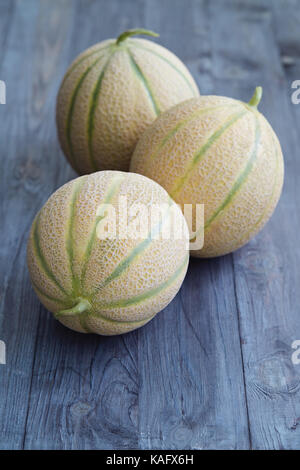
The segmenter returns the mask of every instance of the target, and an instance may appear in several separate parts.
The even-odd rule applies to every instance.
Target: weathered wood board
[[[0,449],[300,449],[300,366],[292,363],[292,342],[300,338],[300,248],[298,244],[300,189],[299,181],[300,169],[300,106],[291,102],[291,82],[300,78],[300,2],[295,0],[206,1],[202,0],[61,0],[0,0],[0,79],[6,81],[7,103],[0,106],[1,209],[0,278],[1,282],[0,339],[6,343],[6,365],[0,365]],[[69,63],[86,47],[133,27],[145,27],[160,33],[159,41],[183,59],[193,74],[203,94],[223,94],[248,101],[256,85],[264,86],[264,94],[260,109],[270,121],[281,140],[286,166],[285,186],[280,203],[272,219],[261,233],[245,247],[232,255],[212,260],[192,260],[183,287],[173,302],[144,328],[123,336],[109,338],[77,334],[59,325],[41,305],[31,288],[25,261],[27,235],[34,215],[54,190],[75,176],[63,156],[58,144],[55,126],[55,101],[60,81]]]

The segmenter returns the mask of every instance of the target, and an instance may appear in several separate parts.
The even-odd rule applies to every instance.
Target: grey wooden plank
[[[296,176],[299,172],[298,148],[299,142],[290,97],[290,86],[284,75],[281,63],[281,56],[274,33],[274,19],[271,6],[277,5],[280,18],[280,31],[289,29],[289,21],[292,11],[285,15],[287,2],[249,1],[241,3],[220,1],[211,10],[211,20],[214,25],[213,51],[215,58],[216,91],[247,100],[251,94],[251,90],[260,83],[265,89],[260,109],[270,121],[281,140],[286,164],[285,186],[280,203],[272,219],[257,238],[233,255],[237,304],[238,305],[251,440],[251,446],[255,449],[298,449],[300,444],[299,415],[300,368],[291,362],[292,342],[300,338],[299,303],[299,294],[296,287],[299,283],[300,272],[299,268],[300,252],[297,240],[299,225],[298,209],[299,191]],[[218,13],[219,7],[224,12],[221,19]],[[230,35],[227,26],[230,21]],[[293,37],[298,44],[299,38]]]
[[[53,86],[53,73],[56,73],[56,64],[42,55],[45,51],[36,34],[36,22],[39,4],[32,0],[25,2],[17,1],[12,26],[9,32],[0,74],[4,77],[7,85],[7,104],[1,107],[1,185],[1,212],[3,224],[1,232],[1,299],[0,336],[7,344],[7,364],[0,369],[0,447],[20,449],[23,445],[26,420],[32,377],[32,368],[35,354],[37,329],[40,309],[40,305],[32,291],[28,278],[25,257],[27,235],[34,215],[55,187],[63,183],[71,172],[58,154],[58,144],[49,131],[49,122],[53,121],[53,105],[51,111],[49,105],[54,102],[56,90]],[[38,62],[34,50],[40,55]],[[64,27],[67,28],[67,23],[64,19]]]
[[[169,49],[181,59],[189,69],[201,90],[206,90],[206,94],[211,87],[212,83],[211,76],[211,62],[210,43],[208,34],[210,26],[209,18],[207,16],[207,2],[204,0],[193,0],[188,3],[178,0],[164,0],[164,2],[147,0],[145,6],[145,27],[156,31],[160,36],[157,40],[160,44]]]
[[[2,58],[5,52],[6,46],[6,42],[8,35],[9,30],[12,24],[13,15],[15,7],[15,0],[10,1],[6,0],[5,0],[1,2],[0,3],[0,47],[1,45],[0,54],[0,63],[2,62]]]
[[[231,256],[216,261],[192,260],[186,279],[180,293],[172,304],[144,329],[139,330],[139,368],[140,372],[139,417],[140,447],[148,449],[154,448],[175,449],[249,448],[249,440],[247,410],[244,390],[242,362]],[[207,2],[197,1],[189,2],[189,8],[184,8],[181,1],[147,2],[146,26],[161,32],[161,42],[179,55],[188,65],[190,60],[193,65],[193,71],[203,93],[210,93],[213,87],[213,78],[211,74],[212,57],[210,53],[211,38],[205,36],[211,27]],[[168,19],[172,10],[172,23]],[[202,68],[202,58],[205,64]]]
[[[235,300],[233,294],[233,276],[230,256],[216,261],[192,260],[185,282],[175,301],[144,329],[139,330],[139,369],[141,374],[139,400],[140,416],[140,447],[146,449],[245,449],[249,447],[248,427],[241,362],[241,354]]]
[[[217,365],[217,371],[202,383],[201,377],[206,371],[199,368],[199,355],[205,353],[210,337],[205,334],[203,351],[197,335],[199,317],[194,315],[192,302],[184,317],[179,296],[167,310],[168,317],[163,314],[140,332],[113,339],[102,339],[77,335],[57,325],[45,312],[29,289],[28,276],[23,272],[24,299],[28,305],[28,297],[35,320],[23,341],[31,345],[31,352],[21,362],[27,382],[26,393],[14,384],[21,398],[17,401],[13,393],[7,406],[20,420],[19,428],[22,432],[22,441],[12,433],[16,426],[9,427],[7,417],[4,446],[32,448],[121,448],[146,447],[152,442],[159,447],[180,446],[183,440],[186,447],[216,446],[247,447],[248,441],[246,412],[243,407],[244,402],[237,329],[235,324],[234,356],[237,367],[233,369],[234,378],[227,378],[224,361]],[[59,153],[53,125],[49,127],[54,110],[54,98],[58,82],[56,74],[62,74],[69,61],[80,51],[94,42],[116,34],[116,30],[141,25],[144,11],[132,2],[122,2],[121,11],[119,2],[110,2],[110,9],[103,15],[103,4],[96,2],[74,4],[64,3],[59,9],[56,3],[53,14],[49,3],[43,2],[37,18],[37,32],[42,47],[34,51],[30,64],[34,82],[28,84],[35,92],[35,99],[29,107],[28,125],[31,139],[37,141],[28,172],[33,167],[37,173],[34,180],[27,183],[27,174],[23,175],[24,185],[28,184],[35,199],[34,211],[58,185],[73,174],[62,158],[42,163],[42,152],[49,156],[51,150],[57,157]],[[231,348],[232,334],[227,326],[217,326],[218,318],[225,310],[220,297],[216,303],[221,312],[213,323],[209,323],[209,310],[216,307],[207,305],[203,294],[204,323],[210,324],[209,330],[218,331],[215,341],[218,356],[224,354],[220,338],[225,337],[225,349]],[[170,388],[165,391],[165,385],[153,364],[149,360],[148,348],[154,349],[152,354],[159,358],[167,346],[163,372],[170,374]],[[218,388],[217,377],[220,377],[228,394],[228,412],[224,418],[219,417],[222,389],[211,395],[207,392]],[[177,322],[179,329],[175,337],[175,346],[167,334],[173,324],[173,318],[180,309],[181,316]],[[180,367],[170,371],[166,370],[175,348]],[[161,384],[149,405],[146,399],[156,381]],[[164,322],[159,328],[163,343],[156,345],[157,322]],[[156,429],[151,430],[153,421],[159,420],[159,440],[155,437]],[[190,351],[186,345],[196,322],[195,339],[190,340]],[[163,408],[156,408],[160,394],[164,394]],[[212,297],[214,291],[213,280],[205,291]],[[202,416],[208,406],[209,424],[203,422]],[[184,363],[179,356],[176,344],[180,340]],[[198,398],[197,403],[189,392],[190,383]],[[222,272],[230,272],[230,262],[222,266]],[[30,402],[28,410],[24,399],[30,391]],[[170,400],[173,394],[174,411],[170,412]],[[36,334],[39,310],[41,310],[38,329]],[[15,104],[19,103],[20,96],[15,96]],[[186,363],[190,368],[187,373],[184,369]],[[139,372],[137,368],[137,353],[139,357]],[[232,406],[236,398],[239,406]],[[197,61],[197,48],[193,54]],[[183,383],[177,381],[180,374]],[[203,277],[209,272],[208,265]],[[22,321],[28,325],[26,316]],[[48,25],[48,14],[52,18]],[[194,277],[198,273],[194,266]],[[33,352],[35,360],[32,368]],[[69,22],[65,25],[66,16]]]
[[[82,335],[69,331],[52,320],[43,309],[40,322],[36,350],[36,360],[34,366],[24,448],[32,449],[124,449],[137,447],[137,397],[138,391],[136,361],[134,354],[136,347],[136,334],[132,333],[124,337],[102,338],[92,335]]]
[[[0,21],[0,37],[5,47],[0,66],[0,78],[6,77],[9,92],[7,105],[0,107],[0,150],[3,163],[1,191],[3,228],[1,235],[1,282],[0,339],[6,340],[8,365],[0,367],[0,448],[160,448],[299,448],[299,367],[290,363],[291,341],[300,338],[297,286],[299,282],[299,250],[296,239],[299,220],[297,216],[299,163],[297,159],[299,108],[290,104],[290,81],[297,78],[299,59],[295,26],[290,17],[295,16],[295,2],[277,2],[275,8],[267,1],[190,1],[188,9],[179,1],[81,1],[34,1],[16,2],[16,12],[4,14]],[[283,197],[275,215],[262,234],[235,255],[208,261],[193,260],[183,288],[172,304],[154,320],[138,332],[115,338],[101,338],[76,334],[58,325],[39,303],[30,287],[25,261],[25,247],[28,230],[34,214],[54,189],[75,175],[64,160],[58,147],[54,122],[54,104],[59,82],[69,62],[83,49],[124,29],[143,25],[162,33],[159,41],[181,56],[193,72],[203,93],[216,93],[247,99],[256,85],[261,83],[265,89],[261,110],[266,113],[281,139],[286,159],[286,183]],[[295,66],[281,66],[283,55],[293,56]],[[247,392],[245,398],[243,368]]]
[[[1,131],[0,143],[1,149],[1,215],[3,223],[1,233],[1,294],[0,336],[7,344],[7,364],[0,368],[0,448],[21,448],[23,433],[23,428],[28,400],[35,338],[34,332],[37,324],[37,317],[34,312],[29,322],[24,316],[25,304],[27,316],[31,311],[33,303],[32,299],[24,289],[24,279],[26,275],[26,269],[24,265],[24,249],[25,233],[28,228],[29,221],[26,213],[31,212],[30,205],[35,205],[33,196],[30,190],[30,185],[26,186],[24,179],[24,174],[30,175],[29,167],[23,166],[28,150],[25,133],[28,100],[27,87],[30,81],[30,60],[26,56],[26,52],[32,49],[34,42],[34,35],[30,32],[35,21],[29,3],[27,13],[18,5],[15,10],[13,21],[6,42],[6,49],[2,59],[0,76],[6,81],[7,89],[7,104],[0,107]],[[18,48],[15,39],[19,34],[22,39],[22,48]],[[25,371],[23,367],[25,356],[29,362]],[[22,407],[16,406],[20,402]]]
[[[137,403],[138,385],[136,333],[114,338],[105,338],[77,334],[58,325],[42,307],[41,315],[36,343],[29,405],[24,438],[24,449],[118,449],[134,448],[138,446],[137,429],[138,412]],[[141,24],[139,3],[130,1],[122,2],[86,1],[72,2],[68,3],[70,22],[68,35],[63,37],[53,48],[52,53],[55,64],[55,76],[52,77],[53,89],[49,90],[49,82],[41,83],[40,93],[46,96],[49,105],[42,121],[42,126],[48,126],[50,118],[52,123],[49,130],[50,139],[57,145],[57,141],[53,118],[55,94],[58,89],[60,78],[73,58],[84,49],[94,43],[114,36],[124,29]],[[38,30],[46,49],[50,47],[56,37],[60,37],[65,27],[62,7],[57,2],[55,10],[58,20],[48,25],[47,19],[53,10],[53,2],[42,3],[38,19]],[[65,171],[64,178],[72,173],[67,164],[62,157],[56,164],[55,182],[50,183],[52,189],[62,179],[58,175],[61,170]],[[45,55],[45,51],[36,51],[37,64],[41,55]],[[59,158],[57,150],[54,158]],[[48,164],[42,167],[47,171]]]

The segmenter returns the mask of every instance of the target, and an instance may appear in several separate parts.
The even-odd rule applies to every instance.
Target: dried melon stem
[[[136,35],[146,35],[150,36],[157,37],[160,35],[150,30],[142,29],[130,29],[120,34],[116,41],[117,46],[118,45],[129,37]]]
[[[77,315],[87,311],[91,309],[91,303],[86,299],[82,298],[78,298],[77,300],[77,304],[69,309],[63,310],[58,312],[56,316],[68,316]]]
[[[261,100],[262,96],[262,92],[263,90],[261,86],[257,86],[259,87],[256,87],[254,93],[252,97],[248,103],[248,105],[253,107],[257,108],[257,107]]]

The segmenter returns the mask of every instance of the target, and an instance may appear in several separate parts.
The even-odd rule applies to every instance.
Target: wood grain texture
[[[300,106],[291,104],[291,82],[300,78],[299,1],[219,0],[212,2],[200,0],[183,0],[27,0],[0,0],[0,78],[7,84],[7,105],[0,105],[1,207],[0,274],[1,288],[0,311],[0,338],[7,344],[7,365],[0,365],[0,449],[300,449],[300,365],[293,365],[291,343],[300,337],[299,293],[300,267],[300,249],[298,244],[300,191],[298,182]],[[273,218],[261,233],[245,247],[232,255],[213,260],[192,260],[183,287],[172,303],[152,321],[141,329],[123,336],[109,338],[77,334],[58,324],[40,304],[31,288],[25,262],[26,241],[33,216],[55,189],[75,176],[59,149],[55,126],[55,100],[60,81],[67,67],[79,52],[98,41],[115,36],[126,28],[143,27],[160,32],[159,42],[169,48],[183,60],[193,74],[203,94],[222,94],[248,101],[256,85],[264,86],[264,94],[260,109],[271,122],[281,141],[286,164],[286,176],[283,196]]]
[[[264,231],[247,247],[234,255],[236,290],[240,314],[242,340],[252,445],[256,449],[300,449],[300,366],[291,364],[291,344],[295,339],[299,339],[300,326],[299,306],[300,302],[299,292],[295,286],[299,285],[300,273],[299,259],[300,253],[298,241],[299,221],[299,213],[297,204],[299,200],[299,187],[296,180],[300,168],[297,148],[299,144],[299,122],[294,118],[299,115],[300,108],[291,103],[291,80],[282,60],[284,53],[290,53],[288,48],[284,52],[284,44],[281,34],[283,30],[293,32],[290,24],[297,12],[297,2],[290,2],[278,10],[279,2],[265,2],[260,28],[261,33],[260,42],[262,50],[268,50],[268,61],[261,73],[260,79],[265,91],[262,109],[276,130],[281,142],[285,159],[285,185],[281,201],[274,216]]]
[[[251,442],[253,449],[294,449],[300,446],[299,416],[300,368],[291,363],[291,344],[300,335],[300,318],[298,313],[299,299],[294,287],[299,283],[299,247],[297,243],[299,220],[297,213],[297,192],[293,182],[299,171],[297,155],[298,138],[294,118],[295,106],[290,102],[291,83],[286,76],[282,61],[282,47],[278,41],[279,31],[286,30],[296,2],[291,2],[289,11],[283,16],[283,3],[279,9],[279,2],[246,1],[237,9],[233,3],[226,9],[221,20],[215,10],[211,11],[211,18],[214,25],[214,48],[218,70],[216,86],[217,93],[224,92],[224,81],[228,94],[234,92],[245,101],[251,96],[254,85],[263,85],[264,93],[260,108],[275,129],[281,142],[286,165],[285,184],[282,199],[273,217],[265,229],[247,246],[232,255],[236,296],[239,318]],[[230,21],[232,29],[225,42],[225,25]],[[275,19],[279,12],[280,23]],[[272,8],[275,4],[278,12]]]

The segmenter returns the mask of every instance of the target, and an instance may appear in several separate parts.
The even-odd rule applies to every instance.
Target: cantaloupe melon
[[[175,55],[165,48],[151,41],[131,37],[136,34],[158,35],[147,30],[128,30],[116,39],[111,39],[101,42],[86,50],[75,60],[66,73],[60,88],[57,101],[57,125],[59,139],[63,150],[73,168],[80,174],[84,174],[99,170],[115,170],[128,171],[131,156],[140,135],[151,122],[162,112],[174,105],[189,98],[200,95],[198,89],[192,77],[185,66]]]
[[[35,292],[47,309],[51,311],[60,322],[72,329],[84,333],[93,332],[104,335],[121,334],[135,329],[145,324],[169,303],[179,290],[187,269],[189,256],[188,243],[188,228],[179,206],[172,201],[166,191],[156,183],[141,175],[115,171],[105,171],[83,176],[71,181],[60,188],[51,196],[37,215],[32,226],[28,243],[27,258],[30,275]],[[145,208],[162,207],[161,217],[155,218],[150,211],[146,213],[146,219],[139,218],[137,204],[143,204]],[[115,215],[117,228],[124,226],[128,215],[126,228],[133,227],[128,237],[124,237],[120,228],[112,235],[113,226],[108,222],[113,219],[110,214],[110,209]],[[160,237],[168,220],[170,223],[170,237]],[[138,227],[140,220],[146,220],[146,231],[143,236]]]
[[[184,102],[165,112],[145,132],[138,143],[131,162],[131,171],[148,176],[163,186],[174,200],[182,206],[186,204],[204,204],[204,223],[197,229],[204,230],[204,247],[200,250],[191,251],[192,256],[211,257],[227,254],[242,246],[261,229],[271,215],[279,199],[282,187],[284,170],[282,152],[278,139],[269,123],[257,109],[262,93],[261,87],[257,87],[253,97],[248,104],[234,99],[218,96],[204,96]],[[196,222],[194,209],[194,218],[189,224],[190,232],[194,233]]]

